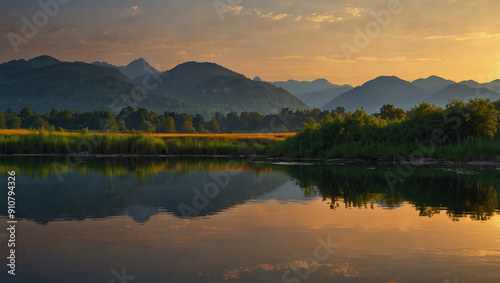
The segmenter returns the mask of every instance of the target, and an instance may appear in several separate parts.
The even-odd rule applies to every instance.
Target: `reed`
[[[119,154],[146,155],[229,155],[243,154],[249,148],[262,151],[263,149],[262,141],[247,138],[241,139],[228,139],[224,137],[213,137],[205,136],[201,137],[189,136],[176,137],[174,136],[158,136],[142,134],[129,135],[119,134],[85,133],[61,134],[53,132],[40,131],[35,132],[8,134],[0,134],[0,153],[5,154],[80,154],[84,153],[108,155]]]

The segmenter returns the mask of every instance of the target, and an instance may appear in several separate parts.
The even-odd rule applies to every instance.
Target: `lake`
[[[4,183],[0,197],[0,226],[1,282],[293,282],[500,282],[500,166],[472,167],[452,165],[429,166],[354,164],[323,164],[216,158],[90,158],[76,162],[62,158],[32,157],[1,157],[0,165]],[[16,276],[7,274],[8,239],[7,222],[7,171],[16,171]]]

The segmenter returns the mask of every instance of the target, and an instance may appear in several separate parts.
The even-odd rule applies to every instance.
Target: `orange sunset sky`
[[[41,0],[48,5],[44,8],[35,1],[0,1],[0,62],[18,59],[27,59],[44,54],[66,61],[104,61],[116,65],[125,65],[141,56],[157,69],[166,70],[186,61],[210,61],[224,66],[252,78],[258,76],[267,81],[295,79],[300,80],[328,79],[332,83],[358,85],[380,75],[395,75],[407,80],[436,75],[457,81],[468,79],[487,82],[500,78],[500,2],[495,0],[404,0],[364,0],[342,1],[312,0],[304,1],[225,0],[154,0],[146,1],[112,0],[108,1],[54,0]],[[348,62],[340,46],[356,48]],[[35,32],[26,27],[26,20],[37,27]],[[366,34],[368,28],[368,41],[359,40]],[[385,15],[377,21],[375,15]]]

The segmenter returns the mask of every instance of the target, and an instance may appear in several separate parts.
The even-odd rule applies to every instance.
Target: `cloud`
[[[184,50],[179,50],[181,51],[177,51],[176,54],[177,55],[185,56],[189,54]]]
[[[474,39],[474,40],[478,39],[493,38],[500,38],[500,33],[493,34],[489,34],[484,32],[479,32],[475,33],[470,33],[458,35],[444,35],[428,36],[424,38],[428,40],[443,39],[450,39],[460,41]]]
[[[332,23],[342,21],[344,20],[344,18],[339,16],[338,17],[331,14],[325,14],[313,13],[309,16],[302,15],[298,15],[294,20],[298,22],[303,21],[307,21],[318,24],[321,23]]]
[[[346,9],[345,7],[345,12],[349,14],[354,18],[362,18],[362,13],[364,13],[368,11],[368,9],[366,8],[354,7],[356,8],[351,7],[347,7]]]
[[[127,8],[127,10],[131,10],[133,12],[130,14],[134,15],[138,15],[139,13],[139,6],[135,5],[136,6],[133,6],[129,8]]]
[[[275,15],[273,12],[271,12],[267,14],[263,14],[259,16],[263,18],[268,18],[274,21],[279,20],[281,20],[287,17],[293,16],[290,14],[283,13]]]
[[[394,57],[381,57],[361,56],[363,57],[358,57],[354,60],[369,62],[407,62],[414,61],[418,62],[429,61],[440,61],[443,59],[435,58],[424,58],[420,57],[416,58],[408,58],[404,56]]]
[[[231,6],[229,9],[229,11],[236,15],[238,15],[242,14],[244,7],[242,6]]]

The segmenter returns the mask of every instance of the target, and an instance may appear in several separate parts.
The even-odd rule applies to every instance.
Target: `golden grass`
[[[296,135],[296,133],[250,133],[220,134],[163,134],[152,134],[153,137],[171,138],[187,137],[196,138],[203,138],[219,140],[248,140],[252,139],[261,140],[265,140],[280,141],[292,136]]]
[[[280,141],[284,140],[289,137],[295,136],[297,133],[237,133],[231,134],[227,133],[217,134],[202,134],[196,133],[188,134],[176,133],[172,134],[162,133],[155,133],[153,134],[147,134],[148,136],[164,138],[201,138],[219,140],[230,140],[234,141],[243,140],[249,140],[253,139],[257,140]],[[23,129],[0,129],[0,134],[27,134],[31,132],[31,131]],[[79,132],[52,132],[52,134],[61,135],[79,135]],[[122,136],[130,136],[133,134],[117,133],[113,133],[113,135]]]
[[[27,130],[23,129],[0,129],[0,134],[24,134],[31,133]]]

